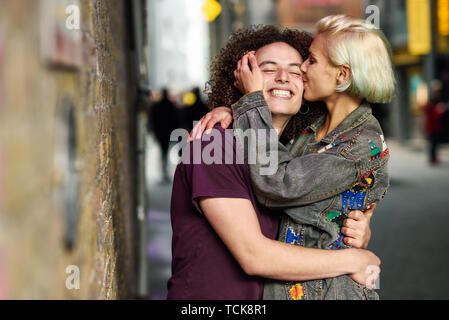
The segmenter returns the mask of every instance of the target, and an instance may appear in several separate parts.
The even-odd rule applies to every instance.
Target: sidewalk
[[[449,276],[446,269],[449,263],[449,239],[445,236],[448,232],[449,220],[449,148],[446,144],[440,149],[441,162],[440,166],[429,166],[425,141],[413,141],[403,144],[396,141],[387,140],[390,150],[390,174],[391,184],[388,195],[378,206],[371,221],[372,239],[369,249],[376,253],[382,260],[382,271],[380,281],[380,293],[381,299],[449,299]]]
[[[172,185],[171,183],[160,183],[162,176],[160,164],[160,150],[153,136],[149,135],[147,139],[147,186],[149,202],[149,212],[147,213],[148,233],[147,238],[148,244],[147,248],[148,268],[148,282],[149,298],[153,300],[160,300],[166,298],[167,290],[166,285],[168,280],[171,275],[171,244],[172,232],[170,220],[170,204]],[[170,171],[172,177],[176,166],[172,163]]]

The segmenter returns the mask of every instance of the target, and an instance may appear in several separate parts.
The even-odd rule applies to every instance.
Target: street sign
[[[215,0],[206,0],[202,7],[202,11],[203,15],[208,22],[211,22],[215,20],[221,12],[222,9],[220,4]]]
[[[437,5],[437,10],[438,30],[439,34],[443,36],[448,36],[449,34],[449,0],[438,0]]]

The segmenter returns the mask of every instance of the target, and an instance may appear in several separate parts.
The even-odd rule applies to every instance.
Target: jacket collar
[[[372,110],[370,104],[365,100],[363,100],[358,108],[357,108],[352,112],[332,131],[325,137],[320,141],[326,143],[332,143],[336,138],[360,125],[368,119],[372,114]],[[316,133],[318,129],[324,122],[326,118],[327,113],[317,119],[309,128]]]

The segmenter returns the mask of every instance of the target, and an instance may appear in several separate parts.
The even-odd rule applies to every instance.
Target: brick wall
[[[43,61],[40,46],[42,36],[39,26],[45,17],[40,10],[40,0],[0,0],[0,297],[15,299],[104,299],[131,298],[135,288],[133,223],[134,211],[134,194],[131,132],[133,128],[132,102],[134,97],[134,89],[129,60],[129,32],[125,1],[99,0],[80,0],[79,5],[81,11],[82,59],[81,67],[75,70],[48,67]],[[68,165],[68,146],[67,109],[72,106],[76,154]],[[80,289],[66,289],[66,267],[70,265],[78,266],[80,271]],[[67,246],[67,236],[70,232],[74,236],[73,247]],[[71,202],[67,202],[68,189],[71,193]],[[75,218],[70,221],[66,218],[68,214]]]

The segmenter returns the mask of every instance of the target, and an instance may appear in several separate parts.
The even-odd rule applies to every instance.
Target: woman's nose
[[[307,68],[306,65],[308,60],[307,60],[301,64],[300,69],[302,72],[302,73],[306,73],[307,72]]]

